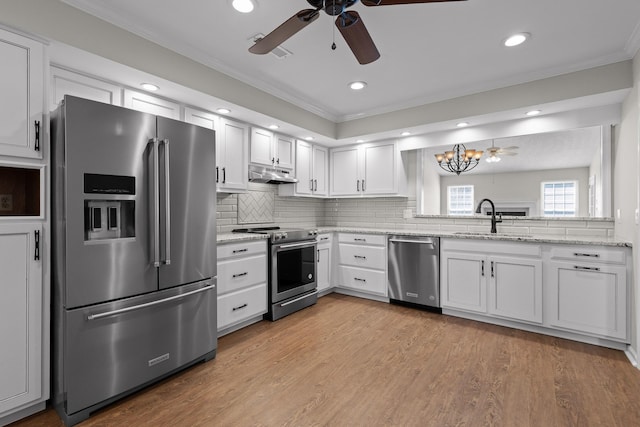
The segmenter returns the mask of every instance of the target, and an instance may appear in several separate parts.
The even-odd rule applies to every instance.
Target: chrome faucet
[[[481,205],[486,201],[490,203],[492,211],[491,216],[491,233],[497,233],[497,229],[496,224],[502,222],[502,218],[500,214],[499,219],[496,219],[495,205],[494,205],[493,201],[487,198],[483,198],[479,203],[476,209],[477,214],[481,213]]]

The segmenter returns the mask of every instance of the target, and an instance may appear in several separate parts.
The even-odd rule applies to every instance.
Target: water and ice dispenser
[[[84,233],[85,241],[128,238],[135,237],[135,177],[127,176],[88,174],[84,174],[84,191],[85,195],[84,206]]]

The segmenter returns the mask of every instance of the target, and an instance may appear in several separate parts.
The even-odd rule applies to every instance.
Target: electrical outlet
[[[12,195],[10,194],[0,194],[0,211],[12,211],[13,209],[13,204]]]

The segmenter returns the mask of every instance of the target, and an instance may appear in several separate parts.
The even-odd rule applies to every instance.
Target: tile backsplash
[[[257,193],[258,199],[273,196],[273,215],[271,219],[266,213],[255,213],[255,219],[263,222],[253,223],[249,226],[278,226],[298,228],[305,227],[324,226],[419,230],[437,232],[486,232],[490,227],[490,220],[484,218],[466,217],[415,216],[417,206],[415,197],[407,197],[323,199],[278,196],[278,185],[249,183],[249,194]],[[588,220],[583,218],[571,219],[521,218],[509,219],[505,218],[498,226],[498,231],[502,233],[568,236],[589,236],[614,237],[614,221],[609,219],[600,219]],[[217,233],[226,233],[246,225],[238,225],[238,195],[219,193],[217,197]],[[411,211],[410,219],[403,217],[406,211]]]

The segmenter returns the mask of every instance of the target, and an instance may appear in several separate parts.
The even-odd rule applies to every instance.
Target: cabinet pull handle
[[[317,191],[317,179],[312,180],[314,181],[314,191]]]
[[[320,262],[320,252],[318,248],[317,253],[317,262]]]
[[[234,274],[233,273],[232,278],[236,278],[245,276],[249,273],[247,272],[242,272],[244,273]]]
[[[494,261],[491,261],[491,277],[493,278],[495,277],[494,268]]]
[[[366,279],[362,279],[360,278],[354,277],[354,280],[359,282],[363,282],[366,283]]]
[[[40,261],[40,231],[35,229],[34,234],[34,238],[35,242],[34,249],[34,260],[38,261],[39,259]]]
[[[236,311],[247,307],[249,305],[246,303],[244,304],[243,304],[237,307],[234,307],[233,306],[232,311]]]
[[[600,271],[600,268],[598,267],[591,267],[577,266],[577,265],[573,267],[578,270],[596,271]]]
[[[327,237],[323,237],[319,239],[322,241],[325,241],[330,239]]]
[[[366,260],[366,256],[354,255],[354,258],[361,259],[362,259]]]
[[[362,183],[362,190],[364,193],[365,189],[365,181],[363,178]]]
[[[223,184],[226,183],[226,167],[224,167],[222,168],[223,174],[223,180],[222,182]]]
[[[601,256],[600,255],[596,253],[576,253],[578,252],[574,253],[574,256],[585,257],[593,257],[597,258]]]
[[[216,166],[216,183],[219,183],[219,168],[220,167]]]
[[[366,242],[366,239],[364,238],[354,238],[354,241]]]
[[[481,262],[481,276],[484,277],[485,275],[485,262],[483,259]]]
[[[276,163],[275,162],[275,157],[273,157],[272,160],[272,164]]]
[[[357,191],[360,192],[360,180],[357,180]]]
[[[34,125],[35,129],[35,135],[34,150],[36,151],[40,151],[40,121],[35,121]]]
[[[233,251],[234,254],[239,253],[247,252],[249,250],[246,248],[242,249],[234,250]]]
[[[279,157],[276,161],[276,162],[279,166],[280,161]]]
[[[310,191],[313,191],[314,190],[313,185],[313,179],[310,179]]]

